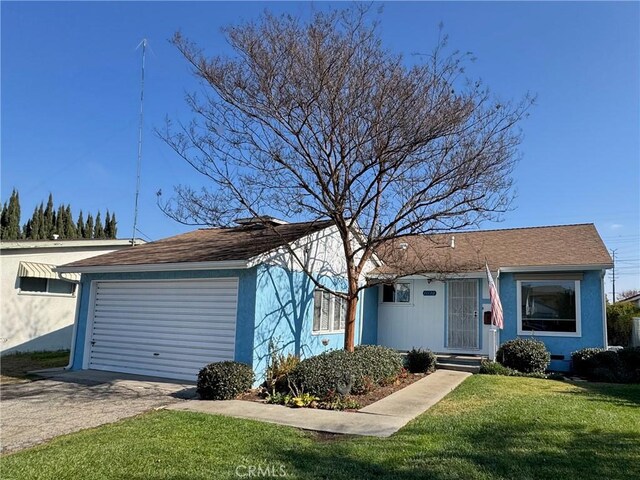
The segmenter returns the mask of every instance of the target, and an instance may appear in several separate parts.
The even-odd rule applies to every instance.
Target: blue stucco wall
[[[101,280],[153,280],[186,279],[219,278],[237,277],[239,281],[236,335],[235,360],[250,364],[253,358],[254,319],[256,300],[256,280],[257,268],[250,269],[161,272],[123,273],[82,274],[80,304],[77,322],[77,331],[72,369],[82,369],[84,349],[87,332],[87,324],[90,305],[90,287],[92,281]]]
[[[572,352],[585,347],[605,347],[605,342],[603,330],[603,302],[601,286],[602,278],[600,271],[585,271],[580,285],[581,327],[581,337],[545,336],[541,334],[535,334],[534,338],[543,341],[552,355],[564,355],[564,360],[551,360],[550,370],[566,371],[570,370],[570,358]],[[513,273],[501,273],[499,280],[500,286],[500,295],[504,312],[504,328],[501,332],[499,339],[503,342],[519,337],[524,338],[531,338],[531,335],[517,335],[517,284]]]
[[[304,273],[293,271],[278,266],[260,265],[257,271],[255,323],[253,366],[258,383],[264,379],[270,353],[269,345],[272,341],[275,348],[284,354],[291,353],[303,358],[315,355],[331,349],[344,348],[344,333],[312,334],[315,283]],[[339,291],[347,291],[346,279],[324,276],[318,279],[324,286]],[[360,328],[360,309],[358,309],[358,316],[356,320],[355,342],[358,343]],[[323,339],[329,341],[326,346],[322,344]]]

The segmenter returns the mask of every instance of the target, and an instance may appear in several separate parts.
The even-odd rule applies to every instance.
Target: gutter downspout
[[[73,364],[76,345],[77,334],[78,322],[79,313],[82,299],[82,283],[78,281],[78,294],[73,327],[72,334],[70,353],[69,361],[68,365],[64,367],[64,370],[71,370]]]
[[[606,303],[606,297],[604,285],[604,278],[606,274],[606,270],[603,269],[600,274],[601,278],[601,285],[602,307],[603,330],[603,334],[604,348],[607,349],[608,347],[608,337],[607,326]]]

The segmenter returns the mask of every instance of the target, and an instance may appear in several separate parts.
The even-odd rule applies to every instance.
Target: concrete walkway
[[[170,405],[168,409],[214,414],[218,414],[279,424],[310,430],[344,434],[384,437],[390,436],[410,421],[438,402],[467,378],[470,373],[444,370],[437,370],[436,372],[391,395],[356,412],[345,412],[304,408],[293,408],[240,400],[222,401],[213,401],[191,400],[178,404]]]

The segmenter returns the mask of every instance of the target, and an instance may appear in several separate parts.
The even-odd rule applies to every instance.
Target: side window
[[[382,303],[409,303],[411,300],[411,284],[408,282],[399,282],[392,284],[387,284],[382,286]]]
[[[343,331],[345,326],[346,312],[346,300],[342,298],[325,291],[317,289],[314,293],[314,305],[313,328],[313,333],[334,333]]]

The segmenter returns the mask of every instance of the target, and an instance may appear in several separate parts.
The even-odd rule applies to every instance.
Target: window
[[[346,307],[347,303],[346,299],[337,296],[322,290],[316,290],[314,293],[314,306],[313,329],[313,333],[330,333],[343,331],[345,327],[346,311]]]
[[[382,303],[406,303],[410,302],[410,290],[410,283],[395,283],[381,286],[383,290],[382,299]]]
[[[68,295],[73,295],[75,292],[75,283],[54,279],[31,277],[20,277],[20,292],[31,293],[46,293]]]
[[[528,280],[518,281],[519,304],[520,304],[518,315],[520,333],[531,332],[539,332],[543,335],[580,335],[580,281],[570,280],[556,279],[558,280]]]

